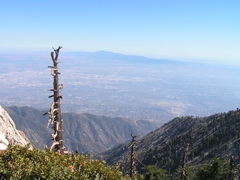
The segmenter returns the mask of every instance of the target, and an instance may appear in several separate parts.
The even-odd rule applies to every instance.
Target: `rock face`
[[[23,146],[29,144],[30,142],[22,131],[17,130],[15,125],[13,121],[7,112],[4,110],[2,106],[0,106],[0,150],[5,150],[9,144],[15,145],[19,145]]]

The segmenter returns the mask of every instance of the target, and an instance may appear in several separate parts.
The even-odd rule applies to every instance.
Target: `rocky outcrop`
[[[13,121],[9,115],[4,109],[1,105],[0,107],[0,150],[5,150],[9,144],[14,145],[18,145],[22,146],[26,145],[31,143],[30,142],[27,138],[24,133],[16,129],[16,127]]]

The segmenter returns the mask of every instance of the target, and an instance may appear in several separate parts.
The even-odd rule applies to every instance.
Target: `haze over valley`
[[[59,59],[62,62],[59,64],[60,78],[60,82],[64,84],[62,106],[63,112],[68,112],[89,113],[97,115],[104,115],[114,117],[122,117],[134,120],[144,119],[163,123],[169,121],[174,117],[187,115],[200,116],[204,116],[237,108],[240,98],[239,94],[240,84],[239,76],[240,74],[237,66],[210,63],[154,59],[138,56],[133,56],[103,51],[95,52],[69,52],[61,51]],[[50,74],[50,69],[46,67],[51,64],[51,60],[49,52],[41,52],[37,53],[15,54],[0,54],[0,64],[3,68],[0,72],[0,104],[6,106],[28,106],[42,110],[48,109],[51,101],[48,97],[51,93],[46,89],[51,89],[52,83],[52,78]]]

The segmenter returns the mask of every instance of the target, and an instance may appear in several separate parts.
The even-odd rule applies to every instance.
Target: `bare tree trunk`
[[[229,166],[229,173],[228,180],[233,180],[234,178],[234,167],[233,156],[231,156]]]
[[[188,179],[187,174],[186,165],[187,161],[187,157],[189,145],[188,143],[184,148],[183,151],[183,155],[182,159],[183,157],[182,162],[182,172],[181,172],[179,180],[187,180]]]
[[[58,75],[60,74],[58,71],[58,58],[59,52],[62,47],[59,46],[58,49],[54,49],[54,52],[51,52],[51,57],[53,62],[53,66],[49,66],[47,67],[51,68],[51,74],[53,77],[53,89],[49,89],[49,91],[53,91],[53,95],[49,96],[49,98],[53,97],[53,101],[51,105],[50,109],[48,113],[49,117],[49,121],[48,125],[51,124],[53,124],[54,134],[52,134],[53,143],[50,149],[54,149],[59,152],[62,153],[63,153],[64,146],[63,148],[62,131],[62,122],[63,122],[61,118],[61,102],[60,100],[62,97],[60,93],[60,89],[64,88],[62,84],[59,84],[59,80]]]
[[[133,175],[135,174],[135,156],[134,158],[135,154],[135,147],[137,142],[135,138],[138,136],[133,136],[133,134],[131,134],[132,139],[130,147],[131,147],[130,163],[130,178],[133,179]]]

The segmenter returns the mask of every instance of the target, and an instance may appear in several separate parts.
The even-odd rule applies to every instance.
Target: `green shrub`
[[[50,152],[47,148],[43,151],[37,149],[29,150],[29,147],[12,146],[0,154],[0,179],[6,179],[17,180],[22,179],[26,180],[39,179],[43,180],[47,179],[51,180],[56,179],[61,180],[70,179],[79,180],[77,179],[86,180],[120,180],[129,179],[122,175],[122,172],[120,172],[118,167],[109,167],[103,162],[97,160],[93,160],[90,156],[76,154],[72,155],[62,155],[55,152]]]

